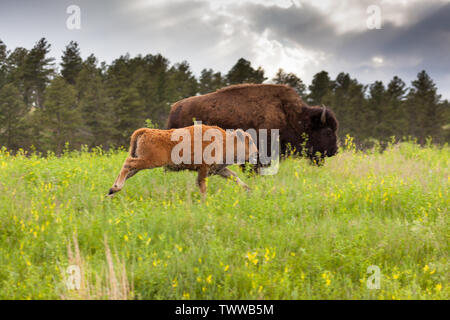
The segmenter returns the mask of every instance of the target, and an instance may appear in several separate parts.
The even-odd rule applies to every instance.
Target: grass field
[[[0,299],[19,299],[167,299],[449,299],[449,219],[450,147],[422,147],[409,142],[389,147],[384,153],[344,150],[320,167],[311,166],[306,160],[290,158],[282,162],[279,173],[273,176],[240,177],[254,189],[248,194],[231,181],[216,177],[209,178],[207,200],[202,204],[195,182],[195,172],[166,172],[162,169],[142,171],[127,182],[123,191],[111,199],[104,197],[117,175],[126,156],[124,151],[105,153],[101,151],[67,153],[61,157],[11,156],[4,149],[0,154]],[[81,273],[81,289],[69,290],[66,285],[68,265],[78,265]],[[379,266],[381,273],[380,289],[368,289],[366,281],[372,275],[366,271],[370,265]]]

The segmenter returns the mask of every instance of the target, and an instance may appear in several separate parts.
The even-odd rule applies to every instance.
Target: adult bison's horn
[[[326,122],[326,107],[323,105],[322,104],[323,109],[320,120],[321,120],[321,121],[324,125]]]

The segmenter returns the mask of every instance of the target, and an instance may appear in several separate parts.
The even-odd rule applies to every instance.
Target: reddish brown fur
[[[198,172],[198,184],[202,194],[206,193],[206,185],[205,180],[208,175],[217,174],[223,177],[228,177],[232,176],[236,178],[237,183],[248,189],[248,187],[238,178],[234,172],[228,169],[225,163],[226,157],[226,152],[233,146],[227,146],[227,133],[222,129],[218,127],[201,125],[202,134],[209,129],[216,129],[222,134],[223,142],[223,164],[218,163],[206,164],[202,156],[202,163],[198,164],[194,164],[194,126],[178,129],[164,130],[143,128],[137,130],[132,134],[130,143],[129,156],[126,160],[119,175],[109,193],[111,195],[121,190],[126,180],[133,176],[140,170],[158,167],[166,167],[173,170],[185,169],[190,170],[194,170]],[[171,137],[175,130],[187,130],[191,137],[191,164],[175,164],[171,157],[173,148],[182,140],[172,142]],[[245,159],[248,160],[252,153],[257,152],[256,146],[253,142],[250,135],[241,131],[245,140]],[[205,148],[213,141],[202,141],[202,155]],[[234,154],[237,155],[237,144],[234,142]],[[237,132],[230,134],[234,137]]]

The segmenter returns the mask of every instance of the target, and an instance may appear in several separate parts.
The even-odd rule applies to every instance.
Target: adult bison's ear
[[[323,105],[321,106],[315,106],[307,108],[308,121],[309,119],[308,127],[315,130],[319,128],[326,127],[330,127],[333,131],[337,131],[339,126],[339,122],[338,122],[334,113],[332,110]]]
[[[305,118],[304,116],[305,124],[305,129],[306,131],[311,130],[316,130],[327,125],[328,119],[327,115],[329,111],[323,106],[311,106],[313,107],[309,107],[305,108]]]

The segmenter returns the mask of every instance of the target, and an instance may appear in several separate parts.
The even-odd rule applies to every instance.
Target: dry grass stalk
[[[66,290],[61,296],[62,299],[77,300],[95,300],[99,299],[118,300],[122,300],[133,299],[133,286],[129,284],[125,265],[124,261],[121,261],[115,253],[115,260],[109,247],[106,234],[104,238],[106,265],[100,275],[94,271],[90,270],[89,266],[83,259],[80,251],[76,234],[73,234],[73,240],[68,240],[67,250],[69,265],[73,265],[78,267],[80,271],[80,287],[77,289],[69,289],[68,284],[67,270],[62,270],[64,283],[66,286]]]

